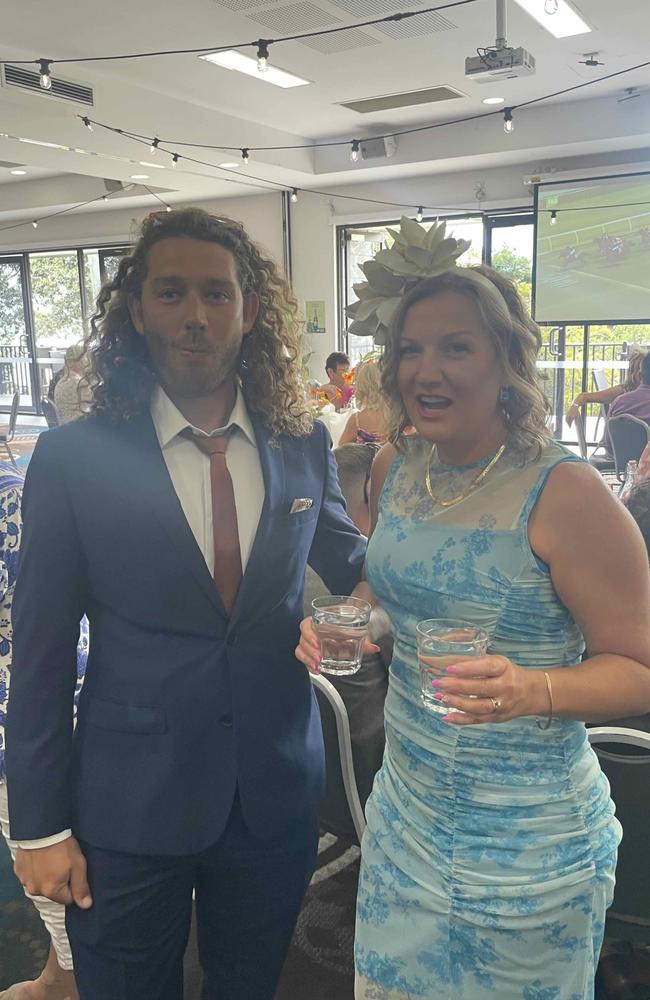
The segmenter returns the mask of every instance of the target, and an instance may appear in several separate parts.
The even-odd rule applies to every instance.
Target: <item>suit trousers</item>
[[[190,928],[193,890],[195,894],[199,957],[204,973],[204,1000],[272,1000],[306,889],[315,865],[318,839],[318,818],[314,815],[306,816],[279,837],[266,840],[255,838],[246,827],[237,795],[225,831],[216,844],[196,855],[175,857],[133,855],[105,850],[81,842],[88,866],[88,879],[94,902],[90,910],[68,907],[66,924],[73,954],[77,984],[81,1000],[183,1000],[183,958]]]

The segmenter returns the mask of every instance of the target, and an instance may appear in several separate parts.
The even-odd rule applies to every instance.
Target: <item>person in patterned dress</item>
[[[391,619],[395,644],[385,711],[386,751],[368,803],[358,898],[355,955],[357,1000],[591,1000],[607,907],[612,901],[617,849],[621,834],[606,780],[589,745],[584,723],[645,712],[650,706],[650,584],[646,552],[637,528],[596,472],[546,435],[546,404],[536,378],[535,359],[541,339],[511,283],[491,269],[451,267],[411,284],[398,307],[386,343],[381,381],[393,412],[393,436],[375,460],[372,489],[373,529],[366,561],[367,580]],[[446,715],[428,711],[422,702],[415,636],[419,619],[458,618],[483,628],[490,636],[487,655],[452,665],[435,685]],[[310,670],[318,671],[318,648],[309,618],[305,621],[297,654]],[[398,435],[408,422],[417,434]]]
[[[4,761],[5,753],[4,730],[9,689],[12,646],[11,608],[19,553],[22,524],[21,505],[23,478],[9,463],[0,462],[0,827],[14,858],[16,846],[10,837]],[[0,993],[1,1000],[76,1000],[77,996],[71,953],[65,930],[65,907],[42,897],[31,897],[52,939],[47,964],[38,979],[30,982],[17,983]],[[77,660],[78,689],[82,684],[87,656],[88,640],[87,624],[84,620],[81,628]]]

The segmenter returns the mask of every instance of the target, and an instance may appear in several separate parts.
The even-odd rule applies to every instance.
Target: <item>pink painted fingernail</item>
[[[456,667],[453,665],[451,665],[446,668],[448,673],[455,673],[456,671]]]
[[[435,681],[434,679],[431,683],[433,687],[437,687],[441,686],[441,680],[437,679]]]
[[[434,696],[434,700],[441,701],[442,701],[444,696],[441,692],[437,692]]]

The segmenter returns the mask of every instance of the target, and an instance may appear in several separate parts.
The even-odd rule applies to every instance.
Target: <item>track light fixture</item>
[[[45,90],[50,90],[52,86],[51,71],[51,60],[43,59],[39,59],[40,87]]]
[[[257,68],[259,73],[264,73],[268,70],[269,50],[269,41],[265,39],[259,39],[257,45]]]

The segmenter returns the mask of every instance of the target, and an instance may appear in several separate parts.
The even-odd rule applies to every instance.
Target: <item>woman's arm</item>
[[[594,722],[650,712],[650,574],[645,546],[636,524],[594,469],[585,464],[564,463],[553,470],[529,522],[529,540],[534,553],[549,566],[553,585],[585,637],[589,658],[581,663],[547,671],[552,688],[553,716]],[[446,678],[436,682],[443,703],[465,712],[444,717],[446,722],[461,725],[505,721],[522,716],[548,716],[551,707],[544,669],[524,669],[501,655],[490,655],[450,667]]]
[[[370,484],[369,504],[370,510],[370,522],[369,537],[371,537],[378,520],[379,500],[388,472],[397,454],[397,450],[393,444],[388,443],[379,450],[372,465]]]
[[[597,391],[579,393],[574,399],[566,415],[567,424],[571,425],[578,413],[580,408],[589,403],[600,403],[606,405],[611,403],[622,394],[626,391],[624,385],[621,384]]]
[[[586,465],[569,463],[558,466],[552,473],[529,523],[529,535],[532,548],[549,566],[554,587],[585,636],[589,658],[580,664],[552,674],[554,715],[596,721],[650,712],[650,576],[646,549],[636,524],[596,471]]]

